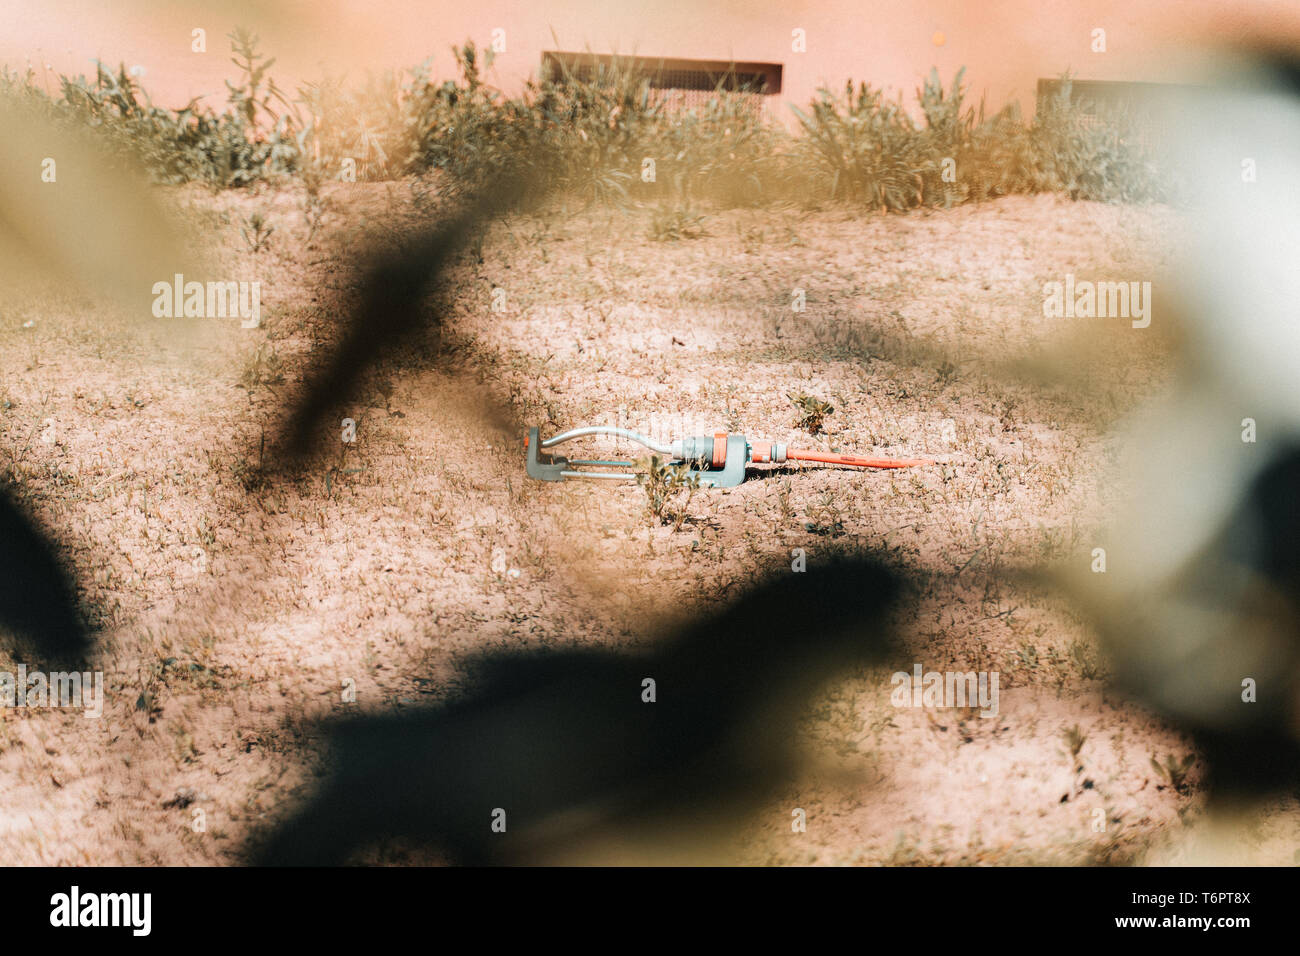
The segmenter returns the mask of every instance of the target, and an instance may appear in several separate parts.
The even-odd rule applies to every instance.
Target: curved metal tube
[[[635,480],[637,476],[631,473],[593,472],[573,470],[565,470],[560,473],[567,478],[583,478],[617,480]]]
[[[608,426],[590,426],[570,430],[541,442],[541,447],[547,448],[582,436],[600,434],[618,436],[638,443],[656,452],[666,455],[673,455],[673,450],[671,444],[656,442],[646,437],[628,429]]]

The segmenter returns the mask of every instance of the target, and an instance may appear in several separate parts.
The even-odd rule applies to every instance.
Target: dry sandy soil
[[[652,640],[674,622],[666,611],[718,600],[762,563],[854,544],[881,550],[917,571],[895,622],[925,669],[1000,672],[1000,714],[891,706],[889,673],[850,674],[811,703],[795,734],[808,754],[806,769],[708,858],[755,864],[1071,864],[1181,861],[1205,820],[1198,764],[1177,787],[1151,763],[1190,752],[1185,738],[1105,688],[1106,665],[1085,622],[1031,570],[1087,560],[1107,510],[1114,424],[1168,380],[1168,336],[1115,319],[1044,319],[1041,284],[1069,273],[1096,279],[1153,279],[1168,265],[1176,221],[1168,210],[1107,207],[1042,195],[907,217],[777,208],[710,213],[703,238],[651,242],[648,210],[515,219],[492,227],[481,254],[458,267],[443,345],[454,369],[433,371],[426,342],[379,369],[346,413],[358,423],[357,439],[297,480],[251,481],[280,407],[337,321],[358,248],[389,222],[413,215],[410,183],[332,186],[323,228],[310,240],[297,191],[213,195],[187,187],[164,195],[223,276],[262,281],[263,328],[241,329],[238,320],[129,317],[83,293],[11,296],[0,305],[0,474],[59,536],[79,577],[86,614],[100,627],[108,696],[102,720],[63,710],[0,710],[0,834],[7,862],[25,864],[236,864],[244,839],[276,822],[309,792],[321,761],[308,721],[349,709],[410,709],[455,688],[458,658],[479,649],[573,642],[617,647]],[[810,393],[835,405],[815,447],[937,459],[937,466],[895,473],[783,467],[730,491],[698,491],[678,528],[651,519],[640,487],[526,479],[520,435],[503,433],[482,412],[488,395],[545,433],[580,424],[622,422],[664,434],[740,430],[753,437],[795,440],[798,415],[785,393]],[[1256,862],[1291,863],[1300,841],[1295,801],[1263,807],[1241,848]],[[252,252],[239,227],[256,210],[276,226],[267,248]],[[421,859],[399,848],[379,848],[364,859],[394,863]],[[807,833],[791,832],[794,807],[807,810]],[[806,290],[807,311],[791,311],[793,289]],[[574,847],[573,859],[601,859],[599,848]]]

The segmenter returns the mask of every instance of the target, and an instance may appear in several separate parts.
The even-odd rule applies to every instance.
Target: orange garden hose
[[[929,459],[878,459],[800,449],[789,449],[786,453],[787,459],[793,459],[866,468],[891,469],[930,465],[936,463]]]

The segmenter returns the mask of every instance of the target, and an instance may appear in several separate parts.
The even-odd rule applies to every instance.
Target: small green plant
[[[1173,754],[1167,754],[1163,764],[1159,762],[1155,754],[1150,757],[1151,765],[1158,776],[1179,793],[1184,793],[1187,783],[1187,775],[1196,760],[1193,754],[1186,754],[1181,760],[1176,759]]]
[[[787,396],[800,412],[802,417],[798,421],[795,427],[806,431],[812,435],[818,435],[822,430],[825,418],[834,413],[834,407],[824,400],[801,393],[787,393]]]
[[[253,253],[258,253],[268,245],[270,237],[274,232],[274,227],[267,222],[260,212],[254,212],[241,224],[241,234]]]
[[[688,514],[688,509],[695,492],[701,486],[698,476],[689,474],[692,465],[688,462],[672,463],[655,455],[638,463],[637,482],[645,491],[647,498],[647,509],[650,515],[661,524],[672,526],[674,531],[680,530]]]

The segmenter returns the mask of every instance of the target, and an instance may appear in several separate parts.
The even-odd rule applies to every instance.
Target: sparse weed
[[[276,231],[263,216],[260,212],[254,212],[241,223],[241,234],[252,253],[258,253],[269,244],[270,237]]]
[[[1078,669],[1082,678],[1086,680],[1095,680],[1103,676],[1104,669],[1094,648],[1084,640],[1077,638],[1071,642],[1068,651],[1070,659]]]
[[[645,491],[647,498],[647,509],[652,518],[664,525],[671,525],[674,531],[680,530],[688,514],[688,510],[694,495],[700,484],[699,476],[691,475],[691,462],[672,463],[654,455],[648,459],[638,462],[637,482]]]
[[[304,244],[310,244],[322,225],[328,206],[328,202],[321,193],[324,177],[319,165],[309,162],[302,170],[301,177],[304,188],[304,195],[302,203],[302,210],[308,229]]]

